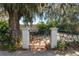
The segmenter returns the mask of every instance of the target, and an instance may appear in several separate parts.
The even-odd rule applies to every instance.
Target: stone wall
[[[74,40],[78,41],[79,39],[79,35],[74,34],[62,33],[57,33],[57,40],[59,40],[63,41],[61,40],[66,41],[74,41]]]

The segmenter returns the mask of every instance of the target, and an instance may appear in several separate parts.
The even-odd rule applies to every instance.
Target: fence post
[[[22,41],[23,43],[22,48],[25,49],[29,49],[29,43],[30,45],[29,40],[29,30],[30,29],[26,28],[22,30]]]
[[[57,45],[57,28],[51,28],[51,41],[50,39],[51,43],[51,48],[55,48]]]

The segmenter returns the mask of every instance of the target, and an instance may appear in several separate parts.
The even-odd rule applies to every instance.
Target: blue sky
[[[40,19],[37,15],[34,20],[33,18],[33,24],[36,24],[42,21],[45,23],[46,23],[46,20],[43,18],[42,17],[40,21]],[[20,24],[24,24],[23,23],[22,20],[23,22],[23,17],[21,17],[20,22]]]

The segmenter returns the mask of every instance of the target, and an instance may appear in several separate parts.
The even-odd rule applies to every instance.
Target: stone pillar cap
[[[28,27],[24,28],[22,29],[24,30],[30,30],[30,28]]]
[[[50,30],[58,30],[58,28],[54,27],[55,28],[50,28]]]

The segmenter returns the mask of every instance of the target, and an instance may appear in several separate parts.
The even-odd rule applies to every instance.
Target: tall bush
[[[0,44],[2,48],[9,48],[11,43],[11,40],[9,34],[9,28],[8,24],[4,21],[0,21]]]

